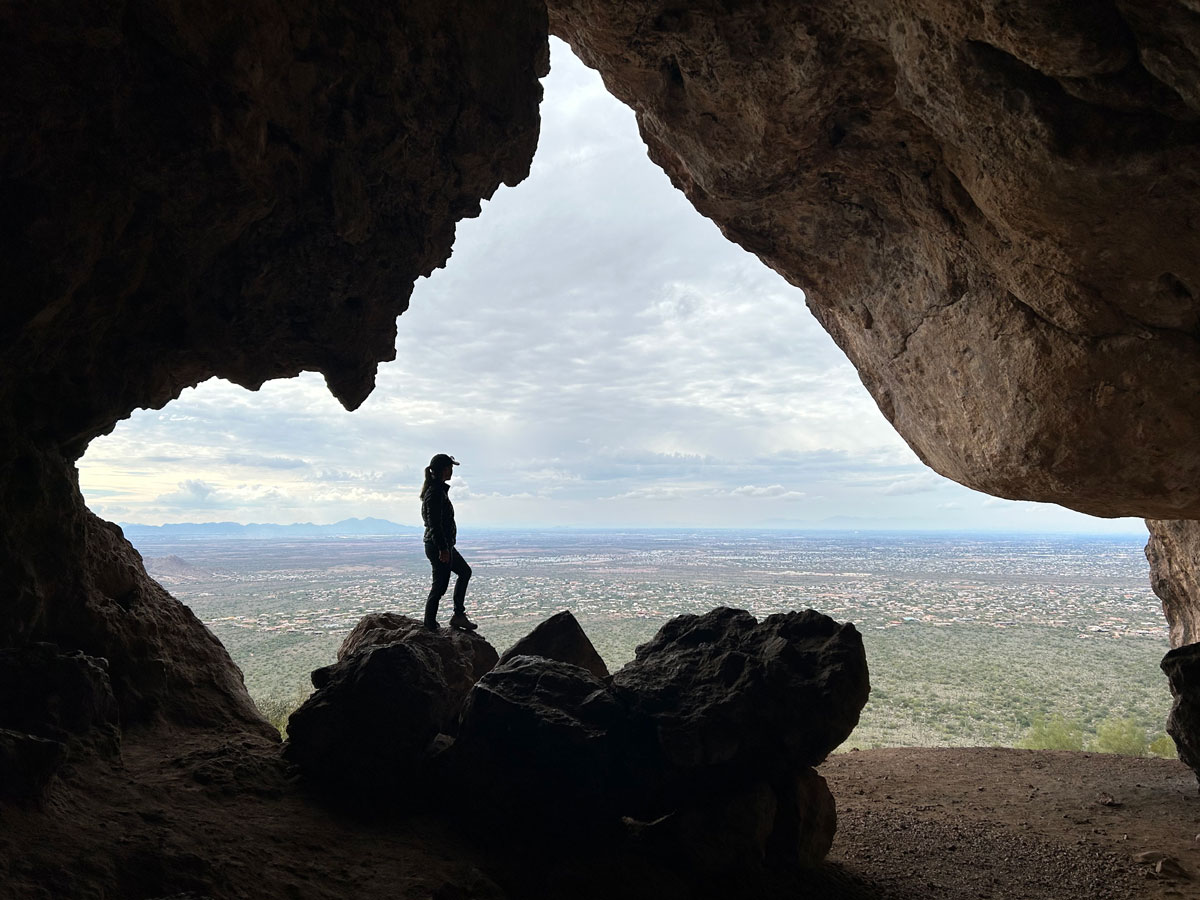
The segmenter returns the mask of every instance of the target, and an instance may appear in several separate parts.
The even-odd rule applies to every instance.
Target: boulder
[[[431,632],[415,619],[393,613],[374,613],[364,616],[344,640],[338,651],[339,662],[361,649],[398,642],[414,644],[434,654],[441,660],[444,677],[451,692],[457,697],[456,704],[461,702],[474,684],[496,665],[498,657],[495,648],[485,639],[476,633],[452,629]],[[314,687],[322,687],[317,682],[326,678],[327,667],[312,672]]]
[[[541,623],[530,633],[518,641],[500,657],[500,664],[519,656],[537,656],[577,665],[601,679],[609,677],[609,672],[604,662],[571,612],[565,609]]]
[[[284,757],[299,766],[306,779],[313,783],[383,791],[394,790],[419,761],[430,741],[452,721],[458,707],[445,679],[439,658],[420,646],[399,642],[365,649],[326,669],[321,686],[289,717]]]
[[[1167,720],[1167,732],[1175,742],[1180,760],[1190,767],[1200,780],[1200,643],[1194,643],[1173,649],[1166,654],[1161,662],[1161,668],[1168,679],[1173,701]]]
[[[391,795],[412,778],[437,734],[454,731],[462,703],[477,677],[476,672],[491,668],[497,653],[481,636],[448,630],[429,632],[413,619],[393,614],[372,614],[362,619],[340,647],[337,663],[314,671],[311,678],[317,690],[289,718],[285,758],[297,765],[307,780],[315,784]]]
[[[626,818],[625,823],[630,837],[636,846],[654,858],[677,861],[683,868],[704,874],[719,874],[758,868],[765,864],[768,840],[773,830],[778,811],[778,802],[769,784],[761,779],[730,789],[726,788],[713,795],[699,793],[687,804],[648,823]]]
[[[656,858],[676,860],[689,870],[706,876],[756,872],[767,866],[790,868],[811,867],[821,862],[830,849],[836,830],[835,804],[824,779],[810,768],[774,783],[752,776],[742,784],[717,787],[712,793],[699,791],[674,811],[651,822],[624,820],[633,843]]]
[[[793,772],[818,764],[853,731],[869,693],[869,678],[861,637],[852,624],[841,624],[813,610],[772,615],[760,623],[748,612],[720,607],[703,615],[680,615],[663,626],[654,638],[637,648],[635,659],[613,676],[613,688],[632,713],[634,729],[650,744],[644,748],[650,761],[656,759],[668,776],[720,766],[734,771]]]
[[[767,847],[768,863],[782,867],[811,867],[822,861],[831,848],[837,825],[836,809],[834,799],[824,778],[812,769],[804,769],[772,785],[777,804],[777,813]]]
[[[617,755],[626,712],[602,680],[579,666],[541,657],[517,656],[491,670],[471,691],[463,709],[458,734],[448,760],[448,778],[469,796],[473,816],[488,826],[532,828],[542,836],[567,835],[577,828],[616,823]]]

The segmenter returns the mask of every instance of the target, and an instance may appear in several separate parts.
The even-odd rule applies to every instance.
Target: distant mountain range
[[[175,523],[156,526],[133,523],[119,523],[127,538],[131,540],[141,537],[173,537],[278,538],[321,537],[409,534],[420,532],[421,527],[399,524],[376,518],[350,518],[331,524],[296,523],[286,525],[266,523],[243,524],[234,522]]]

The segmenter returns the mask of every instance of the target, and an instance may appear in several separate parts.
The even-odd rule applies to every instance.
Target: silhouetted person
[[[450,627],[474,631],[478,626],[469,620],[465,612],[464,599],[472,570],[455,548],[456,538],[456,526],[453,507],[448,496],[449,484],[454,469],[459,463],[447,454],[436,454],[426,468],[421,493],[425,552],[432,565],[432,585],[425,608],[424,624],[427,629],[436,631],[439,627],[436,617],[439,603],[447,589],[452,571],[457,576],[453,597],[454,613],[450,621]]]

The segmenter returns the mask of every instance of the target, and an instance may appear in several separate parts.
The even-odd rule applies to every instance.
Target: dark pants
[[[440,562],[436,545],[425,543],[425,552],[432,565],[432,586],[426,602],[425,619],[428,623],[436,619],[439,602],[447,590],[451,573],[457,574],[453,598],[454,609],[456,613],[465,611],[464,605],[465,595],[472,571],[470,567],[456,549],[450,548],[450,561],[446,563]]]

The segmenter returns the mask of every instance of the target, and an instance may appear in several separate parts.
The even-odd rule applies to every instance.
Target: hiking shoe
[[[424,628],[429,631],[436,632],[440,630],[439,624],[436,620],[426,619],[424,622]]]
[[[466,631],[475,631],[478,626],[468,618],[465,612],[455,612],[450,621],[450,627]]]

